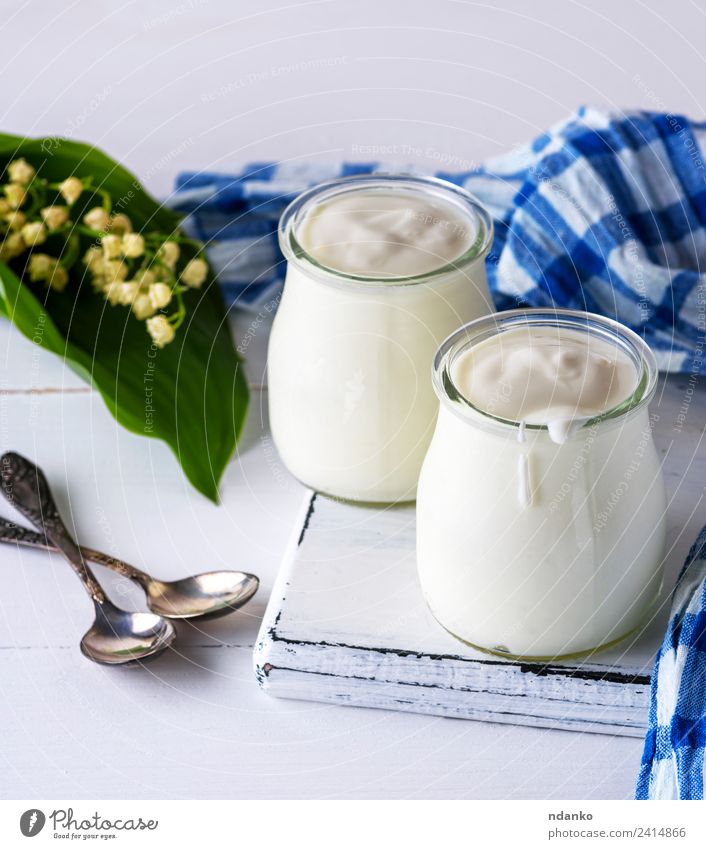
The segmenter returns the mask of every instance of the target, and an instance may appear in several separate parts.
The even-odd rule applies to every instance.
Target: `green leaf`
[[[248,391],[241,360],[235,351],[220,290],[211,274],[202,288],[185,293],[186,317],[173,342],[161,350],[154,347],[143,323],[136,320],[128,308],[109,305],[102,296],[94,292],[80,262],[71,269],[71,280],[62,294],[20,279],[27,256],[12,261],[13,268],[0,262],[0,313],[8,316],[26,337],[67,361],[76,372],[98,390],[112,415],[129,431],[164,441],[172,449],[190,482],[205,495],[217,503],[219,482],[242,430],[248,403]],[[137,232],[155,230],[168,235],[178,227],[179,217],[159,205],[141,186],[135,177],[102,152],[86,144],[63,139],[28,139],[0,134],[0,167],[22,155],[44,176],[55,183],[72,174],[90,177],[113,197],[114,208],[129,215]]]

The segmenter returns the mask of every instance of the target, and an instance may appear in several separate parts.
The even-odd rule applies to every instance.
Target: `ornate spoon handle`
[[[0,518],[0,542],[15,543],[28,547],[42,549],[48,551],[56,551],[57,549],[46,540],[46,538],[34,531],[29,530],[6,519]]]
[[[30,548],[40,549],[45,551],[58,552],[58,548],[49,542],[40,534],[0,517],[0,543],[14,543]],[[106,567],[128,578],[142,583],[150,580],[149,576],[137,568],[119,559],[94,549],[84,546],[79,546],[83,559]]]
[[[62,520],[43,472],[33,463],[15,452],[9,452],[0,457],[0,476],[3,493],[10,503],[37,528],[43,532],[47,541],[59,549],[70,563],[91,597],[98,604],[105,604],[106,597],[99,583],[85,562],[81,551],[70,535]]]

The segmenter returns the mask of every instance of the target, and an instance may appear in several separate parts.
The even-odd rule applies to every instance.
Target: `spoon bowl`
[[[258,590],[259,580],[255,575],[237,571],[214,571],[174,581],[161,581],[153,579],[143,585],[147,596],[148,604],[153,613],[172,619],[211,619],[226,615],[246,604]]]
[[[88,565],[83,553],[71,536],[61,517],[45,476],[39,467],[15,452],[6,452],[0,459],[0,486],[4,495],[35,527],[43,532],[47,543],[59,550],[69,563],[94,603],[95,622],[81,640],[81,651],[89,660],[106,664],[125,664],[157,655],[172,643],[176,635],[174,625],[154,613],[133,613],[120,609],[109,600],[103,588]]]
[[[102,604],[95,603],[96,617],[94,623],[81,640],[80,647],[83,654],[90,659],[101,664],[114,665],[140,661],[156,656],[170,646],[176,635],[174,626],[160,616],[145,612],[131,613],[120,609],[105,600]]]

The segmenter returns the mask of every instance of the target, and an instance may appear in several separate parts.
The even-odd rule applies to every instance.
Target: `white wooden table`
[[[640,756],[640,741],[270,699],[258,689],[251,668],[251,648],[301,496],[301,489],[284,470],[267,435],[266,392],[255,390],[246,435],[224,482],[222,507],[214,507],[189,490],[166,447],[119,430],[94,394],[52,357],[37,352],[0,319],[0,449],[13,448],[37,459],[46,469],[81,540],[171,577],[208,567],[243,567],[262,576],[262,591],[242,613],[204,627],[182,629],[180,653],[143,670],[109,670],[82,659],[76,646],[90,619],[91,607],[67,565],[43,555],[0,548],[0,730],[0,796],[7,798],[228,798],[238,797],[489,798],[629,798]],[[552,2],[485,4],[412,0],[302,3],[151,0],[150,4],[50,4],[48,0],[2,1],[3,57],[14,83],[3,103],[3,129],[30,134],[61,134],[90,139],[129,164],[155,192],[166,193],[180,168],[233,168],[247,160],[285,157],[384,158],[458,170],[533,136],[583,103],[703,113],[703,56],[689,39],[703,24],[702,11],[692,3],[669,8],[669,21],[658,21],[660,3],[566,4],[560,14]],[[264,333],[259,334],[248,365],[253,383],[262,384]]]
[[[96,397],[56,360],[37,352],[4,321],[0,325],[0,449],[14,449],[36,459],[46,471],[79,538],[87,544],[117,554],[168,578],[207,568],[241,567],[260,574],[263,586],[253,602],[240,613],[207,625],[182,627],[178,652],[142,669],[117,670],[94,666],[79,655],[78,640],[90,623],[92,607],[66,563],[44,554],[1,547],[0,637],[2,760],[0,796],[37,798],[230,797],[629,797],[641,749],[640,740],[523,728],[272,699],[260,691],[253,676],[251,654],[259,622],[304,491],[281,466],[267,431],[266,390],[254,390],[247,432],[223,484],[223,504],[216,508],[188,488],[168,450],[158,443],[129,434],[117,427]],[[266,328],[251,352],[250,377],[260,384]],[[128,605],[139,599],[107,573],[101,572]],[[15,515],[3,502],[0,514]]]

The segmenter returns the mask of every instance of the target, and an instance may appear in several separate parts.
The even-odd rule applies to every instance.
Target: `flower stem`
[[[72,267],[78,258],[80,251],[80,239],[77,233],[74,232],[69,235],[65,243],[65,248],[60,259],[62,265],[67,269]]]
[[[169,317],[168,320],[172,325],[175,331],[181,326],[186,316],[186,310],[183,299],[181,287],[175,287],[174,292],[176,297],[178,308],[177,313]]]

